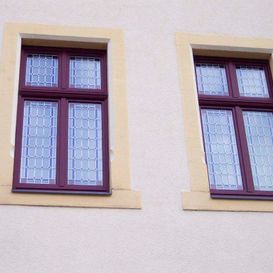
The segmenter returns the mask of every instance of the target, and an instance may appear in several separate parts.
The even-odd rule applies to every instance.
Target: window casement
[[[272,80],[268,61],[262,60],[255,60],[205,57],[195,56],[195,69],[201,120],[211,196],[215,198],[250,199],[273,199],[273,103]]]
[[[60,48],[32,47],[22,47],[18,101],[13,190],[14,191],[25,192],[37,192],[99,194],[109,194],[108,110],[108,100],[106,66],[106,50],[95,50]]]

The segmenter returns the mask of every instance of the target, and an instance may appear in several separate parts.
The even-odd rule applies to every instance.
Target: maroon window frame
[[[237,199],[250,199],[257,200],[262,199],[269,200],[273,200],[273,191],[263,191],[255,190],[254,187],[247,141],[242,112],[244,110],[255,111],[262,111],[273,112],[273,89],[272,78],[268,60],[252,60],[246,59],[226,58],[210,57],[194,56],[195,70],[197,64],[215,64],[225,67],[229,94],[227,96],[200,94],[198,93],[198,98],[201,116],[201,109],[217,109],[232,110],[233,121],[234,123],[235,135],[237,142],[238,152],[243,186],[243,190],[228,190],[210,189],[211,197],[214,198]],[[269,95],[269,98],[240,96],[236,72],[236,67],[242,65],[246,65],[263,68],[265,72]],[[196,75],[196,83],[197,81],[197,72]]]
[[[109,144],[108,121],[108,101],[107,78],[107,54],[105,50],[95,50],[64,48],[53,48],[26,46],[22,48],[18,97],[17,120],[15,147],[15,154],[13,178],[13,192],[29,192],[87,194],[111,194],[109,182]],[[23,120],[24,102],[28,100],[35,101],[53,101],[58,103],[57,136],[56,180],[56,184],[40,184],[20,183],[20,171],[22,142]],[[103,180],[101,186],[83,185],[68,185],[68,171],[68,102],[92,103],[101,104],[102,126],[102,148]],[[58,85],[55,87],[29,86],[25,85],[26,66],[26,62],[28,54],[52,54],[58,58]],[[101,74],[101,89],[79,89],[69,87],[69,60],[71,56],[90,57],[94,57],[100,60]]]

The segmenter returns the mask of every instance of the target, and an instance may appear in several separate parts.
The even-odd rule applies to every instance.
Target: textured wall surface
[[[122,0],[70,1],[0,0],[0,38],[2,35],[4,22],[23,22],[62,25],[119,28],[123,30],[125,35],[129,121],[131,177],[132,189],[142,191],[142,210],[133,210],[7,206],[0,206],[0,273],[183,273],[271,273],[273,265],[272,255],[273,247],[273,213],[211,212],[197,212],[183,211],[181,207],[181,191],[189,189],[183,127],[181,97],[177,72],[177,57],[175,41],[175,31],[202,34],[224,34],[247,37],[273,37],[272,15],[273,9],[273,1],[243,0],[171,0],[167,1],[159,0]]]

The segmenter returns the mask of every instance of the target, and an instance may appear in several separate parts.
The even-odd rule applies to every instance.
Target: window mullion
[[[69,72],[68,61],[68,56],[66,52],[64,50],[60,55],[61,60],[60,63],[60,67],[61,67],[60,72],[61,86],[59,86],[63,89],[67,89],[68,87]]]
[[[231,93],[233,98],[238,98],[240,97],[239,92],[238,84],[237,83],[236,68],[235,64],[233,62],[229,62],[228,65],[228,69],[230,80]]]
[[[67,164],[68,166],[67,160],[68,134],[68,104],[67,99],[63,98],[60,101],[60,107],[58,125],[59,132],[58,137],[59,135],[58,142],[58,164],[59,162],[58,173],[59,181],[58,185],[61,187],[65,187],[67,183]]]
[[[247,143],[246,135],[243,118],[242,111],[240,107],[235,107],[235,118],[236,118],[235,122],[236,130],[238,133],[238,140],[239,147],[241,151],[241,157],[243,169],[242,169],[244,180],[244,184],[246,187],[247,192],[254,192],[253,178],[252,176],[251,165],[250,161],[248,148]]]

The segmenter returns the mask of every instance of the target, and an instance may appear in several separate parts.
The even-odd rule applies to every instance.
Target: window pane
[[[28,55],[27,59],[26,68],[26,75],[25,84],[29,86],[37,86],[50,87],[54,87],[58,85],[58,60],[57,56],[47,55],[35,54],[31,54],[33,55]]]
[[[197,77],[198,93],[201,94],[208,95],[212,95],[227,96],[228,94],[228,87],[225,67],[220,65],[206,64],[196,64],[196,73]]]
[[[69,143],[68,152],[68,184],[77,185],[102,185],[102,129],[101,106],[100,104],[84,103],[69,103],[69,132],[68,139]]]
[[[100,60],[95,58],[85,57],[74,57],[70,58],[70,70],[69,83],[70,87],[75,88],[97,89],[101,89],[101,75]]]
[[[250,158],[252,172],[254,183],[254,188],[257,190],[269,191],[273,191],[273,114],[269,112],[244,111],[243,114],[244,121]]]
[[[33,101],[25,101],[24,105],[23,128],[21,162],[20,179],[20,183],[50,184],[56,183],[56,149],[57,127],[57,102]]]
[[[252,67],[248,66],[240,66],[236,68],[236,73],[238,82],[239,90],[241,96],[250,97],[261,97],[268,98],[269,96],[267,84],[266,79],[265,72],[263,68]]]
[[[233,122],[232,111],[228,110],[206,109],[202,109],[201,112],[204,137],[209,178],[211,189],[239,190],[243,188],[242,184],[242,180],[239,162],[238,152]]]

